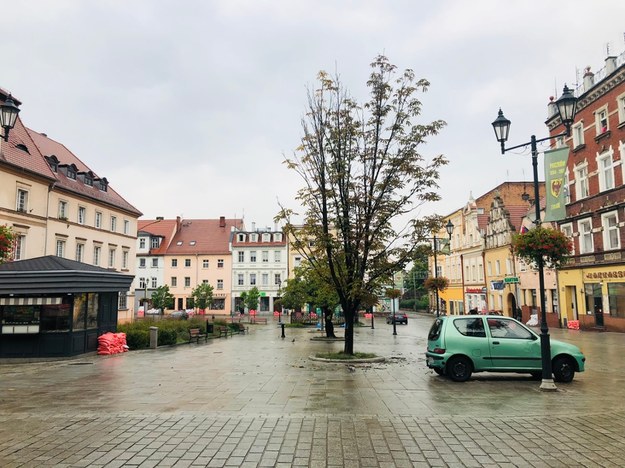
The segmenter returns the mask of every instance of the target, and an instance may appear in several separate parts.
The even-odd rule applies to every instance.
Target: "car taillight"
[[[438,354],[443,354],[445,353],[445,349],[443,348],[439,348],[437,347],[432,350],[433,353]]]

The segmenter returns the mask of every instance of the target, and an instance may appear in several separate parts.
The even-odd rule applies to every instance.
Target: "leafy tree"
[[[161,310],[161,314],[163,314],[166,308],[173,308],[174,300],[174,296],[170,293],[168,285],[164,285],[157,288],[152,294],[151,298],[153,307]]]
[[[240,296],[241,300],[241,304],[249,310],[257,310],[259,302],[260,294],[258,288],[255,286],[246,292],[242,292]]]
[[[440,198],[436,192],[440,167],[448,162],[440,155],[428,161],[419,152],[419,147],[429,136],[436,135],[445,124],[440,119],[429,123],[417,123],[422,105],[415,95],[420,91],[426,91],[430,84],[425,80],[416,78],[412,69],[401,73],[383,56],[377,56],[371,65],[372,70],[367,85],[370,91],[369,101],[361,105],[347,93],[338,77],[332,78],[325,72],[318,73],[318,89],[309,91],[306,114],[302,122],[303,134],[301,142],[292,159],[285,161],[302,179],[305,185],[298,192],[297,199],[304,208],[303,223],[295,223],[293,210],[282,206],[275,221],[284,221],[294,247],[307,261],[324,283],[333,285],[345,316],[345,354],[353,354],[354,319],[364,300],[387,284],[393,272],[401,270],[411,259],[416,247],[441,222],[438,216],[416,218],[410,215],[423,204]]]
[[[13,248],[15,239],[15,235],[10,227],[5,225],[0,225],[0,264],[4,263],[11,258],[13,252]]]
[[[193,298],[193,302],[194,306],[202,310],[206,309],[212,302],[213,298],[213,287],[208,283],[201,283],[194,288],[191,293],[191,297]]]

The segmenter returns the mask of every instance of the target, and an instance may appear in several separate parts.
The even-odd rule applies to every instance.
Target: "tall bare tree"
[[[336,289],[346,320],[344,353],[353,354],[353,319],[366,298],[383,291],[393,272],[403,268],[410,260],[415,247],[441,221],[435,216],[416,219],[411,214],[424,203],[437,200],[439,168],[448,162],[441,154],[427,160],[419,151],[419,147],[429,136],[436,135],[445,124],[441,119],[424,124],[413,121],[421,114],[422,105],[415,94],[427,91],[430,82],[416,78],[412,70],[399,71],[383,56],[377,56],[371,65],[372,70],[367,84],[371,97],[361,106],[349,94],[338,77],[331,78],[325,71],[318,74],[318,89],[309,90],[307,111],[302,121],[303,134],[301,143],[293,157],[285,162],[305,181],[296,198],[304,208],[303,223],[296,224],[294,210],[283,206],[275,219],[284,221],[293,245],[307,260],[317,273]]]

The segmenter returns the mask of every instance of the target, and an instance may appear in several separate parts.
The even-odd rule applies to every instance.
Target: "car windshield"
[[[428,340],[435,340],[439,338],[442,327],[443,320],[439,319],[438,317],[433,323],[428,335]]]

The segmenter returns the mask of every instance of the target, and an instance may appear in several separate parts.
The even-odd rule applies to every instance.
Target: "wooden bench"
[[[219,326],[221,327],[217,327],[218,337],[223,337],[227,338],[228,336],[229,333],[231,337],[233,334],[233,333],[232,329],[226,326]]]
[[[250,323],[267,324],[267,318],[265,317],[254,317],[250,318]]]
[[[239,322],[235,322],[234,325],[239,333],[245,334],[248,329],[246,328],[244,324]]]
[[[189,343],[191,343],[194,339],[198,344],[200,339],[200,338],[204,338],[206,342],[206,334],[201,333],[201,329],[199,328],[192,328],[190,329],[189,330]]]

